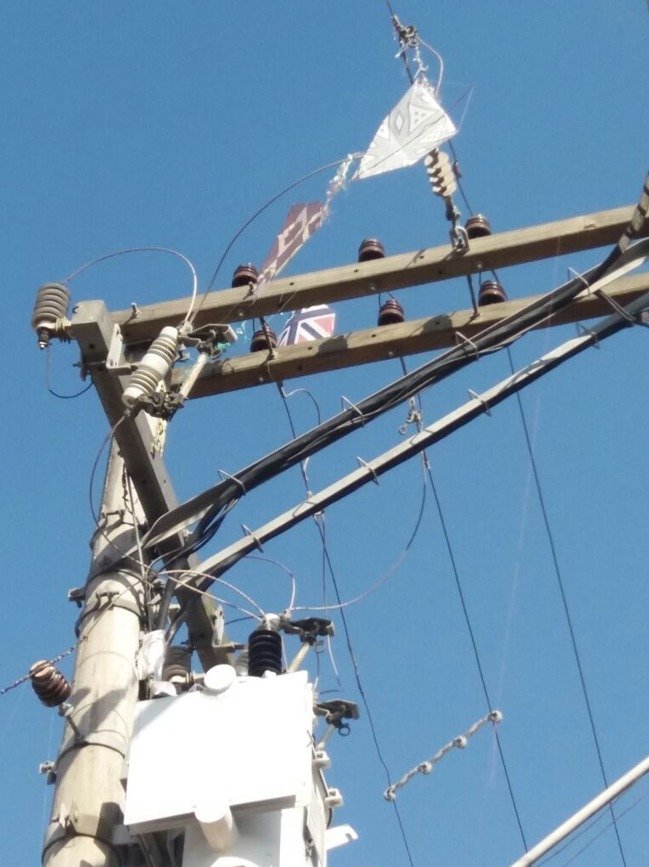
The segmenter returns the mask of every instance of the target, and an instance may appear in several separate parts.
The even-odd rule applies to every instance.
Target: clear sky
[[[76,612],[65,595],[85,579],[93,523],[88,504],[89,472],[108,427],[93,390],[76,400],[57,400],[45,390],[45,354],[39,353],[28,323],[37,286],[64,278],[85,261],[123,247],[172,246],[193,259],[204,289],[226,244],[249,216],[280,189],[319,166],[366,147],[379,123],[408,87],[383,1],[114,1],[5,4],[1,11],[3,311],[6,379],[2,427],[4,580],[0,688],[73,643]],[[468,200],[500,231],[636,202],[647,170],[648,13],[644,0],[465,1],[396,0],[395,10],[444,56],[442,100],[462,127],[455,141]],[[524,833],[532,844],[604,788],[515,400],[431,450],[432,471],[493,706],[505,714],[499,732]],[[608,780],[620,775],[649,753],[647,534],[649,473],[646,451],[647,333],[639,328],[619,335],[548,376],[522,396]],[[359,594],[398,563],[389,582],[347,612],[352,644],[382,752],[394,779],[431,754],[487,711],[434,498],[428,489],[422,523],[407,557],[401,557],[419,512],[424,479],[419,459],[327,512],[327,545],[344,600]],[[415,865],[505,865],[524,850],[492,734],[488,728],[398,795],[404,828]],[[295,273],[353,262],[361,239],[378,236],[391,254],[446,242],[444,213],[419,166],[351,185],[335,199],[331,220],[289,267]],[[177,416],[169,432],[167,459],[180,498],[191,496],[291,437],[276,387],[192,403]],[[55,757],[61,728],[58,716],[39,705],[27,684],[0,697],[3,767],[2,862],[16,867],[37,864],[51,793],[37,773],[38,762]],[[332,740],[329,780],[346,798],[336,818],[356,827],[360,841],[331,855],[331,865],[377,867],[408,863],[392,809],[383,799],[384,779],[363,708],[349,738]],[[113,309],[186,295],[191,288],[185,270],[169,256],[129,256],[93,268],[71,284],[74,300],[101,298]],[[403,407],[310,461],[310,480],[315,490],[400,440]],[[290,568],[297,577],[299,605],[322,604],[322,548],[315,528],[310,523],[268,545],[265,554]],[[291,203],[323,197],[329,175],[324,172],[273,206],[237,241],[216,282],[224,288],[238,262],[262,261]],[[401,373],[397,360],[285,384],[309,388],[325,417],[339,410],[341,394],[356,401]],[[423,394],[424,418],[430,422],[508,373],[507,357],[500,352]],[[242,501],[210,551],[239,536],[241,523],[254,527],[304,496],[296,469]],[[500,277],[510,298],[548,290],[564,280],[567,267],[586,268],[605,250],[503,270]],[[628,865],[649,863],[649,780],[618,802],[619,832]],[[248,559],[229,575],[267,611],[282,610],[290,594],[285,572],[269,563]],[[575,863],[605,867],[622,862],[608,814],[551,863],[565,864],[593,839]],[[411,318],[468,307],[465,282],[403,290],[399,298]],[[326,653],[320,659],[320,690],[360,702],[339,620],[333,649],[340,685]],[[80,388],[74,347],[55,344],[51,353],[51,386],[65,394]],[[514,362],[520,365],[575,333],[568,327],[534,334],[513,347]],[[338,306],[338,332],[373,325],[378,303],[369,297]],[[313,402],[300,393],[289,399],[298,431],[316,423]],[[233,636],[245,640],[250,623],[232,625]],[[232,351],[247,351],[250,331]]]

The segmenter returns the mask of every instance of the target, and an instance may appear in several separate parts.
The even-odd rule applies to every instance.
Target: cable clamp
[[[576,325],[576,329],[579,336],[589,336],[593,338],[593,344],[596,349],[600,349],[600,344],[598,336],[596,332],[592,330],[587,328],[581,323],[577,321]]]
[[[468,389],[468,393],[471,398],[479,402],[482,406],[486,415],[491,416],[491,410],[490,406],[486,400],[478,393],[471,389]]]
[[[479,348],[475,342],[465,336],[458,330],[456,330],[455,335],[456,339],[460,338],[461,342],[468,345],[475,353],[476,357],[480,357],[480,352]]]
[[[256,548],[262,553],[264,549],[259,539],[250,529],[247,525],[243,524],[242,523],[241,527],[244,534],[252,539],[254,543]]]
[[[594,294],[606,301],[619,316],[624,319],[632,325],[639,324],[638,319],[634,316],[630,314],[622,307],[609,295],[604,290],[600,289],[594,292]]]
[[[567,270],[567,274],[570,279],[575,280],[581,282],[585,289],[590,289],[590,285],[583,275],[572,268],[568,266]]]
[[[450,237],[452,246],[455,253],[463,254],[469,250],[469,241],[467,232],[465,228],[459,225],[454,225],[450,232]]]
[[[366,461],[357,456],[356,460],[357,460],[360,466],[366,469],[371,476],[374,483],[378,485],[379,483],[379,479],[376,472],[373,467],[369,465]]]
[[[221,469],[217,469],[217,473],[221,478],[223,480],[227,479],[233,481],[240,489],[244,495],[247,493],[246,488],[243,482],[238,478],[236,476],[232,475]]]
[[[350,401],[346,396],[342,395],[341,398],[341,404],[343,407],[343,409],[353,409],[360,419],[364,422],[364,415],[357,405]]]

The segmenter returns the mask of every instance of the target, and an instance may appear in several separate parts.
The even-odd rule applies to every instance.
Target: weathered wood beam
[[[434,282],[478,272],[581,251],[615,243],[627,225],[633,210],[632,205],[496,234],[488,237],[472,240],[467,251],[459,256],[448,244],[414,251],[364,263],[357,263],[277,280],[263,287],[258,296],[247,287],[214,291],[199,301],[196,326],[211,322],[226,323],[298,309],[316,304],[329,303]],[[131,309],[111,313],[112,320],[121,327],[126,344],[152,341],[164,325],[177,324],[184,318],[189,305],[189,297],[141,307],[135,315]]]
[[[409,321],[402,324],[382,326],[342,334],[328,339],[275,349],[272,358],[266,350],[227,358],[207,366],[190,394],[190,399],[203,397],[297,377],[449,347],[457,344],[461,336],[471,338],[485,328],[517,312],[540,296],[529,296],[524,298],[479,308],[479,316],[471,309]],[[611,314],[611,308],[604,298],[594,295],[574,301],[540,327],[553,326]],[[622,306],[649,291],[649,273],[621,278],[607,288],[607,294]],[[172,386],[179,386],[187,372],[177,368],[172,377]]]

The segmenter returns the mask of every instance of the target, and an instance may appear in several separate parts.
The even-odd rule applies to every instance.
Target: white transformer
[[[356,838],[349,826],[327,829],[333,808],[342,802],[338,792],[327,788],[321,769],[329,764],[325,753],[315,751],[313,740],[313,689],[304,670],[275,676],[269,672],[263,677],[238,677],[230,665],[218,665],[206,673],[204,689],[140,702],[137,706],[129,757],[125,812],[125,824],[134,836],[156,831],[185,830],[182,867],[325,867],[327,849]]]

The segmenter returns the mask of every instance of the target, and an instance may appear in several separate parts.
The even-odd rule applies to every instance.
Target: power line
[[[391,775],[380,746],[371,710],[361,680],[357,660],[352,646],[350,633],[338,584],[327,546],[325,517],[324,512],[314,518],[321,539],[323,562],[323,600],[326,604],[325,563],[329,572],[335,592],[337,603],[335,607],[339,610],[349,654],[351,661],[358,690],[364,706],[377,756],[385,772],[388,784],[391,785]],[[410,865],[414,867],[414,862],[405,830],[397,804],[393,801],[394,810],[401,837]],[[278,390],[288,417],[289,424],[294,438],[297,434],[285,392],[279,383]],[[308,479],[303,462],[301,465],[304,483],[308,494],[309,490]],[[421,520],[423,505],[415,529],[408,544],[412,544]],[[335,664],[332,657],[332,664],[337,678],[338,676]]]
[[[553,564],[568,628],[574,656],[578,671],[581,686],[602,778],[606,788],[608,788],[608,782],[601,749],[587,688],[564,584],[559,564],[557,551],[542,490],[539,473],[520,393],[516,392],[516,397],[522,428],[547,537]],[[623,864],[627,865],[612,804],[608,805],[612,817],[620,855]],[[507,355],[512,376],[515,371],[511,350],[507,346]]]
[[[392,784],[391,775],[380,745],[373,717],[361,679],[357,660],[352,646],[351,639],[344,608],[339,608],[349,654],[357,687],[362,700],[370,728],[372,738],[378,759],[385,772],[388,786]],[[323,550],[339,607],[341,603],[339,587],[328,550],[323,515],[321,523],[317,522],[318,529],[322,540]],[[403,843],[410,866],[414,867],[414,862],[409,844],[397,803],[393,801],[392,803]]]
[[[471,643],[478,671],[488,710],[493,709],[480,657],[474,632],[471,623],[453,549],[429,461],[426,461],[426,468],[436,504],[443,535],[449,558],[464,617]],[[498,731],[494,727],[494,734],[510,797],[516,820],[525,851],[529,851],[510,777]]]

